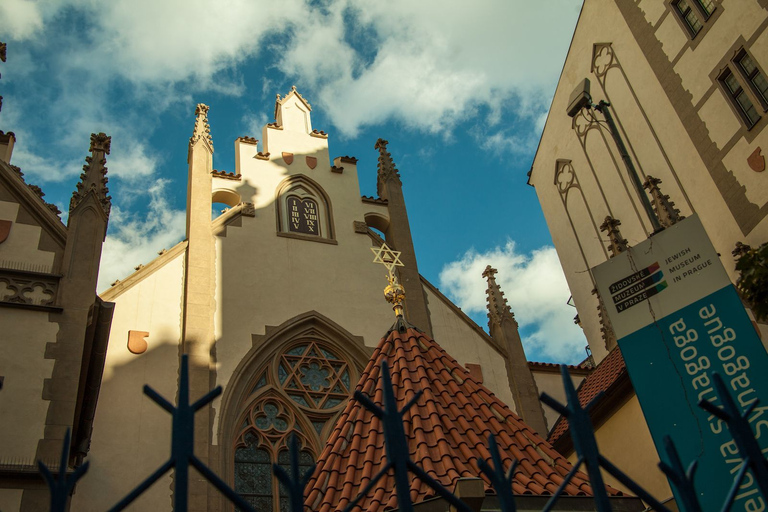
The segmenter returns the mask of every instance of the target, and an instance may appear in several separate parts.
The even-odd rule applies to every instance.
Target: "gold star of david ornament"
[[[382,264],[387,268],[389,285],[385,288],[384,293],[386,300],[393,305],[393,309],[397,316],[403,316],[403,302],[405,298],[405,288],[397,282],[397,278],[393,271],[396,266],[405,266],[400,259],[401,251],[394,251],[385,243],[379,248],[370,248],[375,255],[374,262]]]
[[[394,251],[385,243],[379,248],[371,248],[371,249],[375,256],[373,262],[383,264],[387,269],[391,275],[395,266],[404,266],[400,259],[401,251]]]

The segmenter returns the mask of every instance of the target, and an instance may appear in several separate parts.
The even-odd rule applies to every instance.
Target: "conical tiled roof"
[[[399,322],[401,329],[392,329],[375,350],[356,389],[372,399],[378,406],[384,405],[380,376],[382,360],[388,363],[399,410],[421,389],[424,395],[404,415],[404,427],[412,460],[446,488],[453,490],[458,479],[464,477],[484,478],[486,492],[491,492],[490,482],[480,473],[476,457],[491,461],[487,446],[489,433],[495,435],[506,471],[514,459],[520,460],[513,482],[513,493],[545,495],[555,492],[571,468],[571,464],[529,427],[489,390],[476,380],[435,342],[424,334]],[[315,512],[341,511],[387,463],[382,422],[359,401],[353,398],[340,416],[308,484],[307,505]],[[364,512],[374,512],[397,508],[394,478],[390,471],[358,504]],[[585,475],[578,472],[563,492],[569,495],[591,495],[592,491]],[[436,495],[426,484],[412,476],[410,496],[415,503]]]

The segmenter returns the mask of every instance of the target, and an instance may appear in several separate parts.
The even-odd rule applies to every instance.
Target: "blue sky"
[[[101,290],[183,238],[186,191],[186,153],[196,103],[206,103],[215,147],[214,168],[234,171],[234,138],[245,134],[259,138],[262,125],[272,121],[275,94],[285,95],[293,84],[313,106],[313,127],[328,132],[332,156],[357,156],[362,195],[375,195],[376,138],[384,137],[401,173],[420,271],[485,328],[485,283],[480,274],[488,263],[499,269],[498,279],[520,324],[529,359],[572,363],[583,359],[586,340],[571,320],[576,311],[565,303],[570,296],[533,189],[525,181],[581,6],[580,0],[502,0],[453,3],[432,0],[375,2],[348,0],[215,1],[195,0],[1,0],[0,5],[0,39],[8,43],[8,62],[2,65],[0,129],[15,132],[18,139],[12,162],[23,170],[28,182],[42,186],[48,200],[65,212],[88,149],[89,133],[102,131],[112,136],[112,154],[107,157],[113,208],[102,264]]]

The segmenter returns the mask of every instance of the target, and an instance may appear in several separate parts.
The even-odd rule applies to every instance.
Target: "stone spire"
[[[400,284],[405,288],[405,315],[409,322],[431,336],[432,328],[426,293],[422,284],[419,272],[400,178],[391,156],[387,149],[388,141],[379,138],[374,147],[379,151],[377,189],[379,197],[386,200],[389,217],[389,224],[384,234],[387,245],[393,249],[401,252],[401,261],[404,265],[398,273]]]
[[[105,155],[110,154],[111,137],[103,133],[91,134],[91,143],[89,151],[93,154],[86,157],[86,163],[83,168],[77,188],[71,199],[69,208],[70,214],[92,193],[104,212],[108,218],[111,208],[111,198],[108,194],[109,190],[106,185],[108,181]]]
[[[614,257],[621,253],[626,251],[629,248],[627,239],[624,239],[619,229],[621,222],[617,219],[607,215],[603,223],[600,227],[600,230],[607,233],[609,237],[609,249],[611,253],[611,257]]]
[[[495,276],[498,272],[497,270],[488,265],[481,275],[488,280],[488,286],[486,291],[487,299],[487,304],[489,324],[489,330],[493,324],[500,325],[504,318],[510,318],[516,327],[518,325],[503,293],[495,280]]]
[[[377,192],[380,197],[384,197],[383,191],[384,192],[385,185],[389,180],[394,180],[400,185],[402,185],[399,174],[391,157],[391,155],[387,150],[388,141],[380,138],[376,142],[374,148],[378,150],[379,154],[377,172]]]
[[[190,138],[189,145],[190,152],[198,141],[203,140],[212,154],[214,149],[207,116],[210,107],[202,103],[197,105],[195,112],[196,119],[194,126],[193,134]]]
[[[213,148],[207,116],[209,107],[198,103],[195,113],[196,118],[188,152],[187,212],[186,226],[187,246],[185,257],[183,288],[181,352],[189,357],[189,383],[191,396],[203,396],[211,390],[211,368],[215,367],[215,349],[214,319],[216,282],[215,261],[215,246],[211,222],[212,192]],[[204,464],[208,464],[212,442],[213,409],[210,403],[195,414],[195,453]],[[189,510],[207,510],[209,498],[214,490],[198,473],[189,483],[190,504],[195,503],[195,507]]]
[[[661,225],[665,228],[670,227],[686,217],[681,215],[679,210],[675,208],[675,203],[670,200],[670,196],[662,193],[659,186],[662,180],[648,175],[643,185],[649,192],[651,196],[654,210]]]
[[[486,292],[490,334],[493,339],[506,350],[506,368],[510,387],[514,399],[516,412],[531,427],[544,437],[548,431],[546,422],[539,398],[539,392],[528,363],[519,333],[518,325],[504,295],[495,279],[497,270],[488,265],[482,275],[487,279],[488,285]]]

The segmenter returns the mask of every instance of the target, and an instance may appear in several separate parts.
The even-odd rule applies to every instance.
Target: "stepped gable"
[[[495,434],[506,470],[510,467],[514,458],[520,460],[513,482],[514,494],[549,495],[555,492],[572,466],[489,390],[477,381],[434,341],[416,329],[400,321],[377,346],[356,388],[382,408],[383,402],[380,375],[382,359],[389,364],[399,408],[403,407],[420,389],[425,393],[404,416],[404,426],[412,460],[449,490],[453,490],[460,477],[483,477],[486,493],[493,494],[490,483],[479,470],[476,457],[492,460],[487,448],[489,434]],[[342,510],[386,464],[386,452],[381,421],[353,397],[338,420],[307,486],[308,492],[305,503],[312,511],[325,512]],[[398,508],[394,480],[391,470],[358,504],[361,511],[374,512]],[[578,472],[563,492],[568,495],[593,495],[585,474]],[[410,476],[412,500],[417,503],[435,496],[434,492],[416,477]]]
[[[620,350],[617,346],[605,357],[586,379],[582,382],[577,391],[580,405],[585,408],[599,393],[608,391],[627,371],[625,363]],[[568,432],[569,428],[567,419],[561,416],[551,431],[549,438],[550,443],[555,444],[562,436]]]

